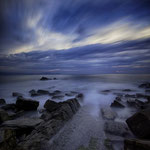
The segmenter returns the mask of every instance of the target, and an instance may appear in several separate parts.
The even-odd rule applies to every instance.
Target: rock
[[[129,132],[128,128],[125,123],[121,122],[111,121],[106,121],[104,125],[104,128],[105,132],[115,135],[121,136],[125,136],[129,134]]]
[[[44,107],[47,111],[51,112],[55,110],[59,107],[60,107],[60,104],[55,102],[51,100],[47,100],[45,104],[44,103]]]
[[[111,104],[111,108],[112,107],[124,108],[125,106],[120,102],[116,100],[113,100],[115,101]]]
[[[34,118],[20,118],[18,119],[6,121],[2,124],[2,126],[7,127],[22,128],[35,128],[35,126],[36,126],[42,122],[43,120],[42,119]]]
[[[55,95],[57,96],[52,96],[52,99],[63,99],[65,97],[62,95]]]
[[[6,101],[4,99],[0,99],[0,105],[6,104]]]
[[[41,80],[43,81],[46,80],[50,80],[46,77],[41,77],[40,81]]]
[[[2,137],[2,141],[0,143],[0,150],[20,150],[16,148],[17,144],[16,133],[13,129],[4,129],[2,130],[3,134]]]
[[[48,106],[50,106],[50,112],[48,110],[47,114],[50,114],[51,117],[47,118],[48,119],[44,121],[35,128],[36,129],[32,131],[31,134],[26,137],[23,141],[19,143],[19,146],[23,148],[25,150],[30,150],[28,149],[35,150],[40,150],[43,148],[41,147],[45,145],[46,141],[47,142],[61,129],[64,125],[74,114],[73,110],[76,111],[78,110],[80,106],[77,100],[75,99],[71,99],[64,102],[57,103],[49,100],[45,103],[45,107],[49,108]],[[56,109],[55,109],[52,111],[51,107],[51,103],[55,108],[55,105],[56,105]],[[59,104],[59,107],[57,107],[58,106]],[[72,108],[73,107],[75,108]]]
[[[7,104],[1,107],[2,109],[7,110],[11,110],[16,111],[16,104],[12,104],[14,103],[10,104]]]
[[[117,114],[117,113],[112,110],[112,109],[108,107],[109,108],[101,108],[101,112],[103,116],[103,118],[110,120],[114,120],[116,118]]]
[[[145,90],[146,93],[150,93],[150,90]]]
[[[128,98],[136,98],[136,95],[126,94],[125,97]]]
[[[135,139],[125,139],[124,142],[124,150],[150,150],[150,141]]]
[[[139,98],[146,98],[146,95],[140,93],[136,93],[136,97]]]
[[[150,109],[146,109],[134,114],[134,115],[127,119],[126,121],[129,127],[134,134],[135,135],[140,138],[146,138],[150,139]]]
[[[57,80],[58,79],[54,77],[53,80]]]
[[[29,91],[30,95],[33,96],[38,96],[39,95],[36,90],[33,89]]]
[[[133,90],[129,89],[124,89],[121,91],[127,92],[131,92]]]
[[[37,110],[38,105],[39,107],[39,102],[34,100],[28,99],[26,99],[22,97],[18,97],[16,102],[16,106],[18,110]]]
[[[84,97],[85,96],[81,93],[79,93],[75,98],[79,100],[79,101],[83,101]]]
[[[136,104],[135,99],[130,99],[132,98],[128,99],[127,100],[127,104],[130,106],[135,106]]]
[[[39,90],[38,89],[37,94],[42,95],[49,94],[49,91],[45,90]]]
[[[149,82],[145,82],[145,83],[139,85],[139,88],[150,88],[150,83]]]
[[[12,96],[15,97],[23,96],[24,95],[18,92],[14,92],[13,91]]]
[[[121,97],[118,96],[114,99],[117,101],[121,101]]]
[[[103,90],[100,92],[104,93],[108,93],[112,91],[110,90]]]
[[[5,110],[1,109],[0,110],[0,123],[4,122],[5,121],[10,119],[10,118],[8,114]]]

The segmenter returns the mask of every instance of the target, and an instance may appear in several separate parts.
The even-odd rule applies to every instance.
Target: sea
[[[31,97],[29,91],[33,89],[36,90],[42,89],[43,90],[47,90],[50,92],[57,90],[59,90],[65,93],[72,91],[78,92],[84,94],[84,99],[81,103],[81,109],[77,113],[54,138],[50,140],[48,145],[43,149],[48,150],[48,149],[55,150],[80,150],[81,147],[88,148],[90,143],[93,139],[97,141],[97,145],[95,149],[99,150],[105,150],[104,141],[108,137],[105,133],[103,128],[104,122],[105,122],[100,113],[100,109],[103,107],[109,107],[117,95],[115,93],[131,94],[142,93],[146,94],[144,89],[138,88],[139,84],[146,82],[150,82],[150,74],[102,74],[98,75],[14,75],[0,76],[0,98],[4,98],[7,103],[15,103],[17,98],[12,96],[12,92],[17,92],[22,93],[24,97],[36,100],[40,102],[40,106],[38,108],[39,112],[42,109],[46,100],[51,99],[52,96],[46,95]],[[126,119],[135,113],[135,111],[127,107],[124,109],[120,109],[116,110],[118,114],[118,118],[115,120],[125,122]],[[57,102],[65,101],[71,97],[65,96],[61,99],[53,99]],[[56,78],[56,80],[50,80],[42,81],[39,79],[43,76],[49,78]],[[119,150],[123,149],[123,142],[120,143],[122,144],[114,146],[115,150]],[[124,89],[129,89],[132,91],[124,91]],[[105,90],[109,90],[111,92],[102,92]],[[41,114],[38,112],[37,116]]]

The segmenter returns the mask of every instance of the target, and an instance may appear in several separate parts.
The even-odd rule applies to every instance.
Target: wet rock
[[[36,90],[33,89],[29,91],[30,95],[33,96],[38,96],[39,95]]]
[[[105,147],[109,150],[114,150],[112,141],[109,139],[105,139],[104,142]]]
[[[110,120],[114,120],[116,118],[117,114],[117,113],[112,110],[112,109],[108,107],[109,108],[101,108],[101,111],[103,118]]]
[[[124,108],[125,106],[120,102],[116,100],[113,100],[115,101],[111,104],[111,108],[112,107]]]
[[[103,90],[100,92],[104,93],[108,93],[112,91],[110,90]]]
[[[62,95],[55,95],[57,96],[52,96],[52,99],[63,99],[65,97]]]
[[[10,119],[10,118],[8,114],[5,110],[1,109],[0,110],[0,123],[4,122],[5,121]]]
[[[139,85],[139,88],[150,88],[150,83],[149,82],[145,82],[145,83]]]
[[[81,93],[79,93],[75,98],[79,100],[79,101],[83,101],[84,97],[85,96]]]
[[[22,97],[18,97],[16,102],[16,106],[18,110],[26,110],[24,111],[31,110],[37,110],[38,105],[39,107],[39,102],[34,100],[28,99],[26,99]]]
[[[24,95],[18,92],[14,92],[13,91],[12,96],[15,97],[23,96]]]
[[[150,93],[150,90],[145,90],[146,93]]]
[[[134,134],[135,135],[140,138],[146,138],[150,139],[150,109],[146,109],[134,114],[134,115],[127,119],[126,121],[129,127]]]
[[[44,107],[47,111],[51,112],[55,110],[59,107],[60,107],[60,103],[55,102],[51,100],[47,100],[45,104],[44,103]]]
[[[114,99],[117,101],[121,101],[121,97],[118,96]]]
[[[1,97],[0,101],[0,105],[6,104],[6,103],[5,99],[2,99]]]
[[[6,121],[2,124],[2,126],[7,127],[24,128],[35,128],[35,126],[36,126],[42,122],[43,120],[42,119],[34,118],[20,118],[18,119]]]
[[[127,104],[130,106],[135,106],[136,104],[135,99],[129,98],[131,99],[127,99]]]
[[[13,129],[4,129],[1,131],[3,135],[2,136],[2,141],[0,141],[0,150],[20,150],[16,148],[17,144],[16,133]]]
[[[136,97],[139,98],[146,98],[146,95],[140,93],[136,93]]]
[[[57,80],[58,79],[54,77],[53,80]]]
[[[16,104],[12,104],[14,103],[10,104],[7,104],[1,107],[2,109],[7,110],[11,110],[16,111]]]
[[[131,92],[133,90],[129,89],[124,89],[121,91],[127,92]]]
[[[105,132],[109,133],[114,135],[125,136],[129,134],[129,132],[128,128],[126,124],[122,122],[110,121],[106,121],[104,125],[104,128]]]
[[[51,139],[64,125],[74,114],[73,110],[76,111],[78,110],[80,106],[77,100],[74,100],[72,99],[64,102],[56,103],[49,100],[45,103],[45,105],[50,111],[51,112],[47,111],[47,112],[51,117],[44,121],[33,130],[30,135],[29,135],[21,142],[18,144],[25,150],[30,150],[28,149],[37,150],[41,150],[43,145]],[[55,107],[56,104],[56,110],[55,108],[52,112],[51,105],[51,104]],[[59,104],[59,107],[57,107],[58,106]],[[50,110],[49,108],[50,106]],[[73,107],[75,108],[72,108]]]
[[[41,77],[41,79],[39,80],[45,81],[46,80],[50,80],[46,77]]]
[[[45,90],[38,90],[37,93],[39,95],[44,95],[47,94],[45,95],[49,94],[49,91]]]
[[[150,150],[150,141],[135,139],[125,139],[124,142],[124,150]]]
[[[136,98],[136,95],[126,94],[125,97],[128,98]]]

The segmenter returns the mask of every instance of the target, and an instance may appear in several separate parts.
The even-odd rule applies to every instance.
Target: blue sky
[[[0,73],[3,74],[88,74],[111,73],[150,73],[150,4],[150,0],[103,0],[34,0],[0,0]]]

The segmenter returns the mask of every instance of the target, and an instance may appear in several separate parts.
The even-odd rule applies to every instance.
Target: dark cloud
[[[149,60],[150,54],[150,48],[146,47],[148,44],[149,46],[150,39],[142,41],[136,41],[128,42],[116,45],[91,45],[77,48],[73,48],[68,50],[55,51],[37,51],[25,53],[6,55],[1,55],[0,67],[1,73],[10,73],[10,74],[14,73],[18,74],[21,73],[25,74],[28,73],[30,74],[43,73],[54,74],[52,73],[62,74],[67,73],[71,74],[82,73],[80,74],[89,73],[87,74],[94,73],[117,73],[120,71],[124,73],[150,73],[150,58]],[[145,45],[141,50],[141,47],[143,44]]]

